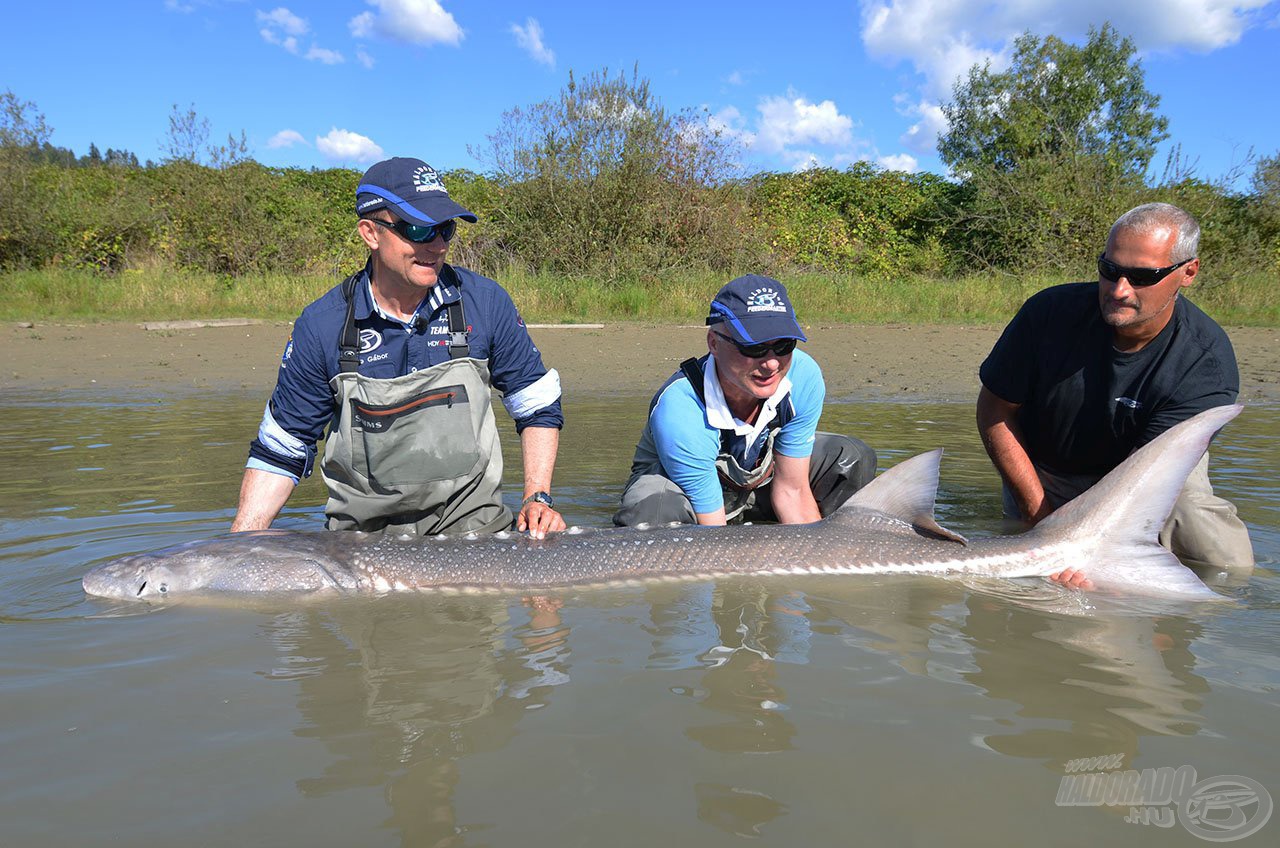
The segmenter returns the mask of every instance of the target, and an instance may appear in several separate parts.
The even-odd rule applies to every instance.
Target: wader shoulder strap
[[[703,365],[695,356],[682,361],[679,367],[690,383],[693,390],[700,403],[705,407],[706,403],[704,389],[704,372]]]
[[[354,312],[355,290],[359,273],[347,277],[342,284],[343,294],[347,304],[347,310],[339,347],[339,365],[341,373],[354,373],[358,371],[359,332],[356,326]],[[447,312],[450,336],[449,350],[451,359],[464,358],[469,357],[469,343],[464,311],[460,300],[447,305]]]
[[[342,285],[343,295],[347,305],[346,316],[339,346],[339,367],[341,373],[353,373],[358,371],[359,359],[358,355],[359,347],[359,333],[356,327],[354,313],[354,297],[359,271],[346,278]]]
[[[705,409],[706,403],[704,381],[704,373],[705,361],[691,356],[680,364],[680,370],[689,381],[694,392],[699,401]],[[735,435],[734,430],[720,429],[721,452],[730,455],[732,442]],[[769,431],[779,430],[783,424],[790,420],[795,415],[786,415],[782,413],[780,408],[780,414],[765,428]],[[789,398],[785,403],[790,404]]]
[[[706,406],[704,379],[704,362],[695,357],[691,357],[680,363],[680,370],[688,380],[698,400],[705,410]],[[728,454],[730,448],[731,440],[735,434],[732,430],[725,430],[720,431],[721,452]]]
[[[450,335],[449,348],[450,359],[469,358],[469,345],[467,327],[461,299],[458,300],[447,305],[447,315]]]
[[[470,354],[467,327],[462,302],[462,282],[455,270],[450,264],[445,264],[442,269],[442,276],[447,284],[453,286],[458,292],[458,300],[447,305],[447,314],[449,334],[449,351],[450,359],[468,358]]]

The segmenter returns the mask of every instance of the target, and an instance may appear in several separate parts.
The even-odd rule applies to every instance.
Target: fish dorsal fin
[[[961,543],[968,544],[963,536],[941,526],[934,516],[934,512],[942,449],[937,449],[907,459],[884,472],[855,494],[834,514],[838,518],[842,510],[857,508],[877,511],[911,524],[920,532]]]

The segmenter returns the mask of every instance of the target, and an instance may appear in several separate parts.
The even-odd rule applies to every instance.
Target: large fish
[[[540,541],[512,533],[480,538],[391,539],[357,532],[264,532],[228,535],[122,559],[92,569],[82,580],[87,594],[118,599],[160,599],[219,593],[381,593],[395,591],[498,593],[755,575],[930,573],[1014,577],[1046,576],[1067,567],[1083,569],[1099,589],[1112,587],[1148,595],[1199,598],[1219,598],[1155,540],[1185,480],[1213,437],[1243,407],[1226,406],[1208,410],[1174,427],[1138,451],[1098,483],[1025,534],[968,540],[940,526],[933,516],[941,449],[915,456],[884,472],[831,516],[808,525],[750,525],[710,528],[687,525],[566,531]]]

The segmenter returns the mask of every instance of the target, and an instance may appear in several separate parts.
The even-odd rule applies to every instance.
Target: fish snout
[[[143,555],[129,557],[111,562],[93,569],[83,577],[82,586],[87,594],[99,597],[124,600],[164,598],[169,593],[169,582],[163,573],[164,569],[156,567],[154,557]]]

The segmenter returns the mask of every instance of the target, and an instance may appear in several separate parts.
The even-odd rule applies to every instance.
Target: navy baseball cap
[[[356,191],[356,213],[360,216],[379,209],[388,209],[410,223],[431,226],[457,217],[475,224],[478,218],[451,199],[438,172],[426,163],[416,158],[395,157],[375,164],[364,174]]]
[[[719,291],[711,303],[710,314],[706,321],[707,325],[724,325],[738,342],[749,345],[778,339],[791,338],[805,342],[807,338],[798,323],[786,288],[778,280],[758,275],[747,275],[732,280]]]

